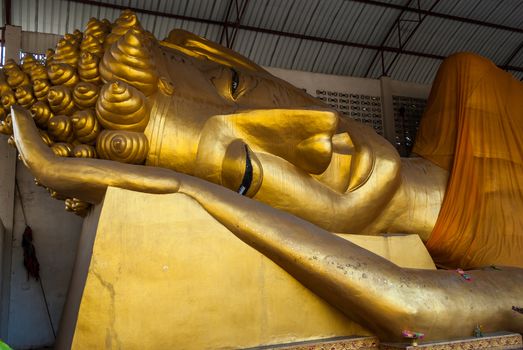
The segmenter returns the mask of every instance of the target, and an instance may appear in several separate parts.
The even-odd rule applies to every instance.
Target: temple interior
[[[523,1],[493,0],[0,0],[0,349],[194,349],[523,349]]]

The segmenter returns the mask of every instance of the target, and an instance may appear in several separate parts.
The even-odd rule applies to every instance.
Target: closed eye
[[[231,95],[233,98],[234,99],[236,99],[236,93],[237,93],[240,81],[238,72],[236,70],[232,69],[231,70],[232,75],[231,80],[231,85],[230,89]]]
[[[222,66],[216,67],[204,72],[216,89],[219,94],[228,100],[235,102],[249,91],[255,88],[257,84],[257,80],[250,77],[250,74],[244,74],[235,69],[236,68]]]

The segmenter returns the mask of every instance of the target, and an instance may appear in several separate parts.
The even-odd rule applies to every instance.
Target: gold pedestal
[[[56,348],[91,349],[195,349],[242,348],[351,335],[370,335],[367,331],[347,318],[303,286],[274,263],[240,240],[212,217],[194,200],[182,194],[152,195],[109,187],[103,204],[92,211],[85,221],[80,251]]]
[[[247,349],[246,350],[300,350],[379,350],[379,338],[371,336],[369,337],[342,337],[310,341],[298,342],[287,344],[281,344],[270,346],[263,346]]]
[[[402,344],[398,344],[384,343],[380,344],[380,350],[414,350],[418,349],[429,350],[453,350],[476,349],[503,350],[523,349],[522,334],[503,332],[497,332],[495,333],[486,334],[482,337],[475,337],[445,341],[433,342],[425,342],[419,341],[417,346],[408,343]]]

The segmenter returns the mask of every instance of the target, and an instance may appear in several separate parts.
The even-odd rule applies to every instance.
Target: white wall
[[[427,99],[429,95],[431,89],[431,85],[424,85],[415,83],[399,81],[395,80],[390,80],[391,95],[407,96],[416,98],[420,98]]]
[[[0,310],[0,338],[7,339],[8,327],[8,313],[10,289],[11,259],[11,247],[12,235],[13,229],[15,180],[14,182],[16,167],[16,153],[14,149],[7,144],[7,137],[0,134],[0,218],[5,229],[0,237]]]
[[[21,246],[22,238],[26,223],[32,228],[36,253],[40,266],[41,281],[43,286],[52,322],[56,331],[58,326],[67,293],[83,219],[64,210],[64,202],[52,199],[46,189],[35,185],[33,176],[22,163],[18,160],[16,175],[16,180],[19,190],[15,192],[14,228],[11,249],[11,265],[8,332],[7,343],[18,348],[28,348],[54,344],[54,338],[40,283],[32,279],[28,280],[26,271],[23,265],[23,250]]]
[[[330,75],[268,67],[263,67],[268,71],[278,77],[289,82],[298,87],[304,89],[313,96],[316,96],[316,90],[323,90],[347,92],[351,94],[376,96],[380,97],[383,128],[383,136],[388,139],[391,143],[395,144],[396,132],[394,122],[393,96],[405,96],[424,99],[427,99],[432,85],[423,85],[414,83],[397,81],[391,79],[387,77],[383,77],[379,79],[371,79],[352,77]]]
[[[16,150],[7,144],[7,137],[0,134],[0,217],[5,227],[5,232],[0,238],[1,265],[0,274],[1,289],[0,326],[0,337],[9,344],[18,349],[39,347],[54,344],[54,339],[40,283],[32,279],[28,281],[23,262],[23,253],[21,241],[26,222],[33,230],[36,254],[40,264],[40,275],[53,325],[57,330],[67,292],[82,222],[81,218],[64,210],[64,203],[51,198],[46,190],[35,185],[32,175],[16,157]],[[38,53],[54,45],[43,47],[56,39],[54,36],[29,34],[30,39],[24,43],[39,43],[40,47],[22,47],[26,33],[21,31],[20,27],[8,26],[6,30],[6,57],[18,60],[20,50]],[[17,183],[19,191],[14,187]]]
[[[308,93],[314,96],[317,89],[323,90],[342,91],[348,91],[355,94],[380,95],[380,81],[377,79],[369,79],[353,77],[332,75],[299,71],[268,67],[263,67],[272,74],[280,78],[289,82],[297,87],[306,89]]]
[[[61,38],[61,35],[23,31],[21,37],[21,51],[26,52],[37,54],[45,54],[46,50],[51,48],[54,49],[56,45]]]

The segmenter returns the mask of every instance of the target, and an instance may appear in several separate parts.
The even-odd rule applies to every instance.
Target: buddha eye
[[[231,81],[231,88],[230,86],[231,91],[231,95],[234,99],[236,97],[236,93],[238,89],[239,85],[239,74],[233,69],[231,69],[232,76]]]
[[[249,74],[244,74],[231,67],[219,66],[215,66],[212,68],[203,72],[209,79],[219,94],[226,99],[235,102],[243,95],[257,85],[256,82],[249,78]]]
[[[245,165],[245,170],[244,175],[242,179],[242,181],[237,191],[238,193],[242,195],[246,195],[251,186],[253,177],[253,168],[249,152],[247,145],[244,145],[245,149],[246,158]]]

